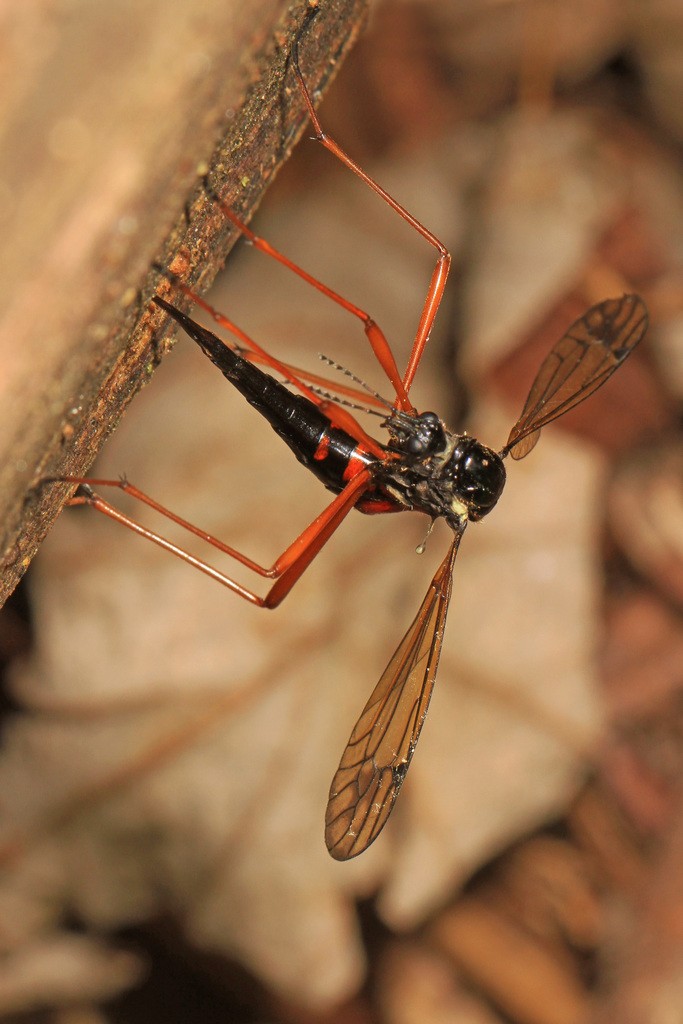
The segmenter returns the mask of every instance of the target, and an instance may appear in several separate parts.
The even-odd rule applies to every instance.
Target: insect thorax
[[[419,415],[395,414],[385,423],[392,437],[388,449],[397,455],[378,466],[377,482],[398,502],[408,509],[419,510],[435,518],[442,517],[454,530],[461,532],[467,520],[480,520],[494,507],[502,492],[506,477],[503,461],[497,453],[471,436],[452,433],[435,413],[427,412]]]

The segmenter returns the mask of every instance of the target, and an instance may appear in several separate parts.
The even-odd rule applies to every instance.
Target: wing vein
[[[450,597],[453,567],[460,540],[460,534],[455,537],[447,555],[434,576],[421,607],[370,697],[353,730],[332,783],[326,816],[326,843],[333,857],[342,860],[358,855],[372,843],[385,824],[404,779],[426,716],[442,645],[447,610]]]

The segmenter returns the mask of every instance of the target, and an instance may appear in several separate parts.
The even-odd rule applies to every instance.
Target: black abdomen
[[[276,432],[290,448],[298,460],[305,466],[330,490],[339,493],[348,481],[348,468],[354,458],[370,464],[377,460],[365,453],[358,454],[358,441],[343,430],[332,426],[329,419],[316,404],[304,396],[290,392],[287,387],[228,347],[215,335],[157,296],[154,301],[166,310],[199,345],[208,357],[245,398],[271,425]]]

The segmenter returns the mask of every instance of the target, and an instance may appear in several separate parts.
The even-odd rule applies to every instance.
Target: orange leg
[[[318,141],[364,182],[436,249],[439,255],[431,279],[405,374],[401,376],[388,340],[379,326],[369,314],[339,294],[291,260],[264,239],[256,235],[221,199],[207,182],[207,189],[223,213],[254,247],[280,263],[361,321],[372,349],[395,391],[397,407],[411,413],[415,412],[408,393],[418,367],[442,298],[451,263],[451,256],[442,242],[426,228],[350,158],[333,139],[325,134],[315,111],[311,97],[300,70],[298,59],[298,47],[295,43],[292,53],[292,61]],[[262,361],[283,372],[290,368],[266,354],[226,317],[212,307],[186,285],[176,279],[177,283],[187,295],[220,325],[247,344],[255,354],[247,356],[254,361]],[[299,388],[302,379],[317,384],[318,380],[311,375],[297,371],[297,380],[287,378]],[[354,429],[348,432],[367,443],[367,434],[362,439]],[[344,395],[345,389],[332,384],[332,389]],[[312,397],[308,391],[302,389],[308,398]],[[336,424],[348,430],[348,425]]]
[[[402,379],[402,386],[396,389],[398,408],[412,412],[412,406],[407,396],[427,342],[442,298],[451,263],[451,255],[441,241],[402,206],[357,164],[345,152],[335,141],[323,131],[299,65],[298,45],[295,41],[292,50],[292,64],[300,86],[315,133],[315,139],[319,142],[377,194],[399,215],[437,250],[438,256],[428,289],[407,367]],[[384,345],[393,359],[388,344],[384,338]],[[377,353],[383,366],[382,355]],[[384,353],[380,343],[380,352]]]
[[[167,272],[165,272],[191,300],[208,314],[217,324],[237,338],[243,344],[233,345],[234,349],[247,360],[258,365],[264,365],[274,369],[299,388],[302,382],[313,387],[316,391],[308,390],[303,393],[317,404],[324,406],[326,413],[330,411],[318,393],[319,390],[332,391],[358,406],[381,410],[384,415],[388,410],[386,404],[372,393],[322,376],[279,360],[264,351],[239,327],[186,285]]]
[[[362,471],[351,479],[344,489],[288,547],[269,568],[263,567],[245,555],[180,517],[125,480],[92,479],[67,476],[47,479],[46,483],[65,482],[79,485],[79,491],[66,503],[70,505],[88,505],[179,558],[223,585],[246,600],[260,607],[273,608],[281,603],[316,556],[355,505],[370,483],[370,472]],[[100,487],[115,487],[152,508],[162,515],[261,576],[275,581],[264,597],[260,596],[172,542],[125,515],[91,489],[93,485]]]
[[[372,403],[372,395],[344,385],[339,385],[325,378],[303,371],[283,362],[264,350],[258,343],[224,315],[216,310],[173,275],[167,272],[169,276],[193,302],[208,313],[222,327],[242,342],[232,348],[252,363],[264,365],[280,374],[302,394],[321,409],[329,418],[332,424],[347,432],[378,458],[384,458],[384,450],[377,440],[370,436],[351,413],[331,399],[323,397],[314,388],[319,387],[328,388],[365,404]],[[383,408],[381,402],[375,401],[375,405]],[[227,344],[222,338],[217,339],[223,344]]]
[[[255,248],[279,262],[333,301],[362,321],[366,335],[374,353],[395,391],[402,408],[413,409],[409,401],[392,351],[382,330],[370,315],[333,290],[288,258],[264,239],[256,235],[207,185],[208,189],[225,216],[230,220]],[[220,324],[220,314],[216,316],[213,311],[209,311]]]

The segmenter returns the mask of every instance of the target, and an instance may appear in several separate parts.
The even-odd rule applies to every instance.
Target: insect
[[[452,432],[434,411],[418,412],[408,396],[443,294],[451,258],[441,242],[371,178],[322,129],[300,69],[296,44],[292,64],[318,141],[372,189],[436,250],[437,257],[406,369],[400,373],[391,349],[376,321],[257,237],[217,196],[213,196],[233,224],[254,244],[362,321],[369,342],[396,395],[388,402],[346,371],[367,393],[352,387],[332,386],[338,395],[365,398],[365,403],[383,410],[386,441],[369,436],[341,399],[335,400],[314,375],[298,371],[266,353],[257,343],[169,274],[169,278],[234,336],[226,343],[159,294],[152,300],[175,320],[241,394],[267,420],[296,456],[336,497],[268,568],[181,519],[126,481],[60,477],[80,485],[70,503],[91,505],[201,570],[256,606],[274,608],[283,600],[352,508],[371,515],[413,510],[445,521],[452,531],[453,540],[414,619],[372,693],[351,734],[331,785],[325,823],[325,840],[331,856],[342,861],[360,854],[375,840],[386,823],[409,767],[428,709],[441,652],[456,555],[467,523],[482,520],[495,506],[506,484],[505,458],[521,459],[534,448],[541,428],[577,405],[605,382],[641,340],[649,322],[645,305],[636,294],[607,300],[592,307],[566,331],[541,364],[521,414],[499,453],[469,435]],[[118,511],[92,489],[97,485],[120,487],[273,583],[263,597]]]

